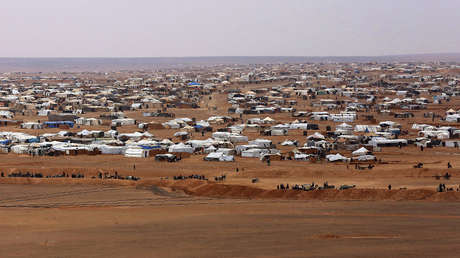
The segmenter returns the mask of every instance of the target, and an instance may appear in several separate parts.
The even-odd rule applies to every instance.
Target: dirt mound
[[[460,196],[459,192],[447,192],[443,193],[436,193],[429,197],[428,200],[433,201],[460,201]]]
[[[460,201],[460,192],[451,192],[439,193],[433,190],[425,189],[402,189],[398,190],[374,189],[355,189],[339,190],[335,189],[308,191],[284,190],[268,190],[250,186],[226,184],[199,180],[145,180],[140,182],[117,180],[79,179],[58,178],[48,179],[26,178],[0,178],[0,183],[9,184],[69,184],[73,185],[84,184],[105,186],[107,185],[134,186],[139,189],[155,189],[169,195],[177,193],[199,196],[218,198],[253,199],[273,199],[296,200],[321,200],[328,201],[351,200],[365,200],[369,201],[388,200],[396,201],[409,200],[440,201]]]
[[[266,190],[249,186],[235,185],[229,185],[218,183],[193,180],[169,181],[164,180],[157,183],[163,186],[181,190],[188,194],[196,196],[203,196],[221,198],[267,199],[280,199],[303,200],[323,200],[327,201],[346,200],[366,200],[370,201],[385,200],[395,200],[393,201],[410,200],[443,201],[460,201],[460,192],[456,192],[438,193],[434,190],[422,189],[402,189],[398,190],[374,189],[357,189],[339,190],[335,189],[308,191],[282,190]]]

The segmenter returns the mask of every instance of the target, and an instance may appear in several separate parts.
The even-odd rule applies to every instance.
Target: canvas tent
[[[149,151],[141,148],[129,148],[125,150],[125,152],[124,156],[127,157],[143,158],[147,158],[149,155]]]
[[[326,155],[326,159],[330,162],[334,162],[339,161],[345,162],[349,161],[349,158],[347,158],[338,153],[336,154],[332,154]]]
[[[186,145],[182,143],[178,143],[180,144],[172,145],[168,148],[168,152],[174,153],[183,152],[189,153],[193,153],[194,149],[192,146]]]
[[[230,155],[226,155],[222,152],[211,152],[213,153],[209,153],[204,159],[204,160],[209,161],[234,161],[234,157]]]
[[[360,148],[359,149],[352,152],[352,155],[359,156],[364,155],[370,152],[364,147],[362,147]]]

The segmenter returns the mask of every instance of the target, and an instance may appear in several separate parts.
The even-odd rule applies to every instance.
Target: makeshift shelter
[[[186,145],[182,143],[180,143],[178,144],[169,146],[168,151],[168,152],[175,153],[185,152],[188,153],[193,153],[194,149],[192,146]]]
[[[263,139],[257,139],[255,140],[247,142],[250,144],[248,145],[253,145],[264,148],[270,148],[272,146],[272,142],[271,140]]]
[[[125,157],[142,158],[147,158],[149,155],[149,151],[141,148],[128,148],[127,150],[126,148],[124,155]]]
[[[258,158],[262,155],[265,154],[269,153],[270,151],[266,149],[259,149],[255,148],[253,149],[249,149],[241,152],[241,156],[243,157]]]
[[[68,127],[73,128],[74,124],[74,122],[70,121],[46,121],[43,123],[44,127],[51,128],[55,128]]]
[[[42,129],[43,127],[44,126],[40,123],[36,122],[24,122],[26,123],[22,123],[21,126],[22,129]]]
[[[352,155],[358,156],[365,155],[370,152],[364,147],[362,147],[360,148],[359,149],[352,152]]]
[[[336,126],[336,129],[343,130],[353,130],[353,126],[350,125],[346,123],[342,123],[342,124]]]
[[[361,161],[375,161],[376,159],[377,158],[373,155],[360,155],[362,156],[353,157],[352,160]]]
[[[316,131],[313,135],[307,136],[307,140],[312,140],[316,141],[323,140],[326,138],[323,135],[317,132]]]
[[[211,152],[213,153],[209,153],[204,159],[206,161],[234,161],[234,157],[230,155],[226,155],[222,152]]]
[[[346,162],[350,160],[350,159],[345,157],[338,153],[336,154],[332,154],[326,155],[326,159],[330,162],[335,162],[339,161],[342,162]]]
[[[177,157],[173,154],[169,154],[169,153],[167,154],[159,154],[155,155],[155,160],[158,161],[163,161],[172,162],[177,161]]]

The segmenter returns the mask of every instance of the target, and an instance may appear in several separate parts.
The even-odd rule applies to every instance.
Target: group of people
[[[103,172],[98,172],[97,179],[110,179],[127,180],[131,180],[136,181],[140,180],[140,177],[132,176],[131,175],[125,176],[119,175],[117,171],[115,171],[113,175],[108,172],[101,173]],[[92,179],[96,178],[96,177],[93,176]]]
[[[220,176],[215,176],[214,179],[216,182],[223,181],[226,179],[226,175],[222,175]]]
[[[52,175],[49,175],[45,176],[41,173],[33,173],[28,171],[26,172],[19,171],[17,172],[13,172],[7,175],[7,177],[18,177],[37,178],[64,178],[68,177],[75,178],[83,178],[85,177],[84,174],[79,173],[75,173],[69,174],[64,172]],[[1,177],[5,177],[5,173],[1,171],[0,175]]]
[[[355,169],[361,170],[368,169],[370,170],[374,168],[376,166],[371,164],[370,164],[367,166],[359,166],[356,162],[355,167]]]
[[[277,190],[290,190],[288,189],[296,190],[300,190],[307,191],[316,190],[335,189],[335,186],[333,185],[329,185],[327,181],[323,183],[323,186],[319,186],[313,182],[310,184],[301,184],[303,185],[296,184],[294,185],[290,188],[289,184],[283,185],[285,184],[281,184],[277,185]]]
[[[437,189],[438,192],[445,192],[449,189],[447,189],[445,184],[441,183],[441,185],[440,183]]]
[[[27,171],[28,172],[17,171],[19,172],[13,172],[7,175],[6,176],[4,172],[0,172],[0,177],[15,177],[38,178],[85,178],[85,175],[82,173],[69,173],[63,172],[55,174],[44,176],[43,173],[35,173]],[[106,172],[104,173],[100,172],[95,176],[90,177],[93,179],[99,178],[97,179],[111,179],[128,180],[132,180],[136,181],[140,179],[139,177],[133,176],[123,176],[119,175],[116,171],[112,176],[110,173]]]
[[[23,177],[38,178],[42,178],[44,177],[42,173],[36,173],[26,172],[22,172],[18,171],[20,172],[13,172],[7,175],[9,177]],[[5,177],[5,173],[3,172],[1,172],[0,175],[1,177]]]
[[[176,180],[183,180],[190,179],[205,180],[209,180],[204,176],[206,175],[191,174],[193,175],[185,176],[180,175],[178,176],[173,176],[173,179]]]

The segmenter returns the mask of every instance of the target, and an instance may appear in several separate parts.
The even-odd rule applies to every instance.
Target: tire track
[[[22,204],[0,205],[0,208],[45,208],[80,207],[136,207],[159,206],[174,206],[197,205],[210,205],[208,204],[219,205],[227,204],[230,202],[210,198],[208,199],[194,199],[186,198],[188,199],[164,198],[144,198],[142,199],[121,200],[109,201],[99,201],[77,202],[62,202],[39,204],[40,203],[32,204]],[[232,203],[246,203],[251,200],[241,200],[243,201],[231,202]]]
[[[64,197],[65,196],[78,195],[91,193],[104,192],[109,191],[124,190],[124,188],[101,188],[103,189],[85,190],[80,190],[70,191],[51,193],[36,194],[26,195],[16,197],[6,198],[0,199],[0,203],[9,202],[20,202],[34,200],[35,200]]]

